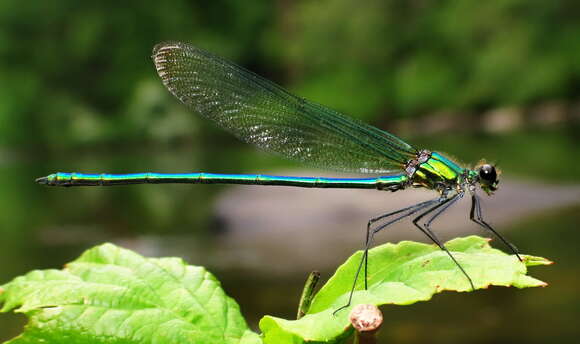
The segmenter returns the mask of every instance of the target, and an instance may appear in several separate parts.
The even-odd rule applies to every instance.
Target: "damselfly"
[[[481,163],[473,168],[463,167],[438,152],[417,149],[392,134],[348,117],[334,110],[289,93],[279,86],[245,69],[201,49],[179,42],[169,42],[156,45],[152,56],[156,69],[164,84],[186,107],[213,121],[242,140],[253,144],[263,149],[313,166],[340,171],[379,175],[378,177],[356,178],[298,177],[250,174],[225,174],[203,173],[170,174],[162,173],[108,174],[58,173],[37,179],[38,183],[54,186],[99,186],[156,183],[216,183],[289,186],[317,188],[352,188],[386,190],[393,192],[412,187],[420,187],[436,191],[436,198],[375,217],[368,221],[364,252],[355,276],[348,302],[343,308],[350,305],[359,274],[364,266],[365,290],[367,283],[368,251],[376,234],[391,224],[406,218],[413,218],[412,223],[447,254],[466,278],[471,288],[475,289],[472,279],[430,228],[431,223],[466,194],[471,197],[470,219],[498,237],[521,259],[516,248],[484,221],[479,198],[476,194],[476,185],[490,196],[498,187],[498,173],[492,164]]]

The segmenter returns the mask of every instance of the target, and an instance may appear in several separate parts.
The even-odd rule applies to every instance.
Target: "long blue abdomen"
[[[110,174],[99,174],[65,173],[59,172],[36,180],[40,183],[52,186],[106,186],[115,185],[176,183],[191,184],[235,184],[258,185],[269,185],[303,187],[318,188],[347,188],[370,189],[386,189],[393,190],[403,188],[408,179],[406,175],[400,174],[370,178],[343,178],[309,177],[280,176],[253,174],[231,174],[197,173],[172,174],[158,173]]]

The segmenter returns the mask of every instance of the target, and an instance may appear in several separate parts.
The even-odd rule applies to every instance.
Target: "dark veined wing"
[[[242,140],[253,144],[261,148],[310,165],[339,171],[365,173],[388,173],[401,170],[407,161],[415,157],[417,151],[408,144],[391,134],[343,115],[331,109],[291,94],[279,86],[247,70],[210,53],[187,44],[178,42],[167,42],[156,45],[152,56],[158,73],[166,87],[189,108],[212,120]]]

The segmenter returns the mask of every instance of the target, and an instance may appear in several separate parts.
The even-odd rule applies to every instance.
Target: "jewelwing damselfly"
[[[430,228],[431,223],[466,194],[471,196],[470,219],[500,238],[521,261],[517,249],[484,221],[476,187],[491,195],[498,187],[498,173],[492,164],[483,163],[473,168],[463,167],[438,152],[417,149],[392,134],[348,117],[334,110],[289,93],[279,86],[245,69],[201,49],[179,42],[167,42],[155,46],[152,57],[157,71],[167,89],[190,109],[213,121],[242,140],[253,144],[267,151],[314,166],[340,171],[379,175],[378,177],[354,178],[297,177],[247,174],[183,173],[177,174],[157,173],[111,174],[57,173],[36,179],[38,183],[54,186],[99,186],[156,183],[182,183],[274,185],[319,188],[353,188],[387,190],[393,192],[412,187],[426,188],[438,192],[436,198],[375,217],[368,221],[364,253],[356,273],[347,304],[336,311],[350,305],[358,276],[364,266],[365,290],[367,283],[368,251],[372,244],[375,234],[392,224],[406,218],[413,218],[412,223],[446,253],[469,282],[471,288],[475,289],[472,279]]]

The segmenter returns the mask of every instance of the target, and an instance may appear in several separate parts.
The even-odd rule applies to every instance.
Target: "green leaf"
[[[107,243],[89,250],[62,270],[37,270],[20,277],[0,287],[0,301],[3,305],[2,312],[14,310],[25,314],[30,318],[24,333],[8,342],[12,344],[33,343],[200,343],[262,343],[259,335],[249,330],[235,302],[225,294],[216,278],[203,268],[189,265],[177,258],[145,258],[131,251]]]
[[[362,255],[362,251],[357,252],[342,265],[315,297],[306,315],[299,320],[288,320],[267,316],[260,321],[260,327],[263,332],[265,343],[313,343],[321,342],[340,343],[352,333],[348,318],[351,308],[359,303],[381,305],[388,304],[407,305],[420,301],[428,300],[436,293],[446,290],[465,292],[471,290],[470,285],[465,277],[445,253],[436,246],[406,241],[397,244],[386,244],[370,250],[368,282],[370,287],[365,292],[363,277],[359,278],[351,306],[333,315],[334,311],[347,303],[354,276]],[[546,265],[552,263],[544,258],[523,255],[524,262],[520,262],[515,256],[511,256],[490,247],[487,239],[475,236],[451,240],[445,244],[471,277],[476,288],[483,289],[491,285],[500,286],[513,286],[519,288],[545,286],[545,283],[527,275],[527,266]]]

